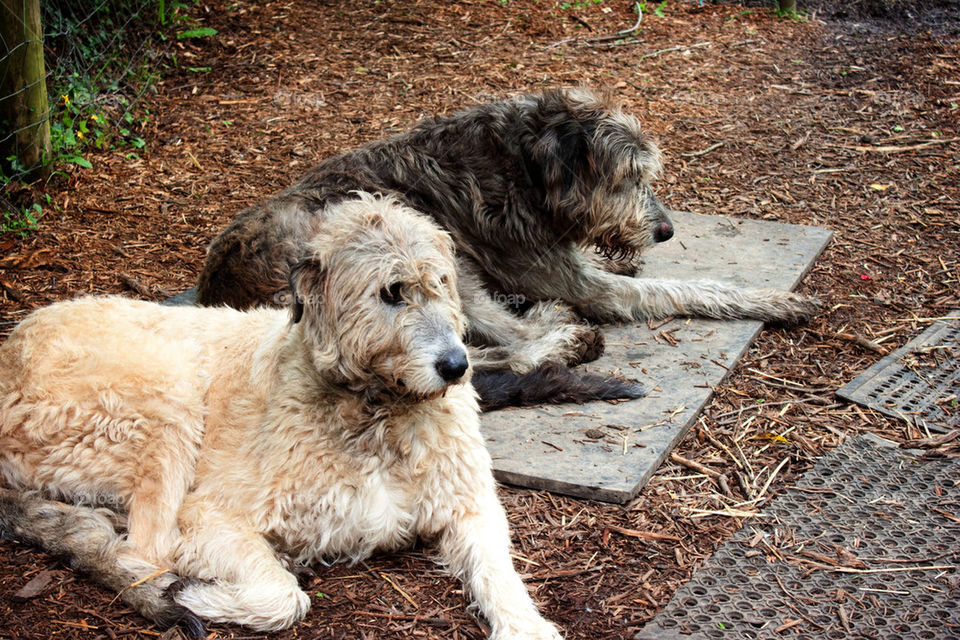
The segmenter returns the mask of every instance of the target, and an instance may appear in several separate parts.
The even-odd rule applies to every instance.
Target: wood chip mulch
[[[157,300],[192,286],[209,240],[242,207],[289,184],[322,157],[410,125],[424,115],[452,110],[481,99],[549,86],[587,84],[616,92],[659,140],[667,156],[659,194],[672,208],[830,227],[837,235],[801,287],[825,302],[821,316],[797,330],[766,329],[721,387],[690,434],[635,501],[625,508],[510,488],[501,489],[514,531],[516,562],[546,614],[574,638],[628,640],[733,531],[822,455],[851,435],[869,431],[905,444],[931,435],[836,398],[834,390],[960,303],[960,59],[956,56],[958,24],[928,31],[888,20],[869,23],[780,20],[763,8],[669,0],[662,18],[648,11],[635,35],[606,39],[636,22],[631,2],[570,3],[518,0],[457,2],[214,2],[197,4],[195,17],[218,30],[216,38],[174,43],[181,68],[169,70],[150,99],[154,118],[138,132],[148,143],[139,161],[109,151],[93,157],[94,170],[70,169],[69,180],[49,192],[54,201],[36,234],[0,238],[0,337],[34,308],[83,293],[117,293]],[[262,636],[231,626],[211,626],[212,638],[482,638],[485,623],[467,610],[460,585],[435,566],[426,549],[319,570],[307,583],[314,605],[306,621],[284,632]],[[0,639],[153,638],[161,634],[101,589],[47,557],[11,542],[0,542]],[[957,455],[955,440],[920,442],[940,455]],[[819,0],[818,8],[844,3]]]

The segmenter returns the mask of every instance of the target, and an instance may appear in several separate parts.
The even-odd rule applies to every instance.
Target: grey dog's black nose
[[[443,380],[447,382],[452,382],[457,380],[462,377],[468,367],[467,354],[462,348],[457,347],[447,351],[436,361],[435,366],[438,373]]]
[[[673,225],[668,221],[663,221],[658,225],[654,231],[654,239],[657,243],[666,241],[673,237],[674,233]]]

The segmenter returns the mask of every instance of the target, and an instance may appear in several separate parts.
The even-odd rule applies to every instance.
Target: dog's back
[[[90,298],[58,303],[30,314],[0,348],[0,368],[6,373],[0,384],[0,471],[10,486],[40,489],[72,500],[124,510],[151,468],[169,455],[191,456],[203,434],[205,397],[225,347],[235,357],[256,345],[262,324],[235,310],[167,307],[120,297]],[[238,337],[227,346],[223,336]]]

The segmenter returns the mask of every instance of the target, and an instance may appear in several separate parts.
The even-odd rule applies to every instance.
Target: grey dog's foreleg
[[[635,279],[610,275],[618,281],[608,285],[606,290],[610,294],[597,296],[576,306],[579,311],[588,317],[624,320],[628,319],[639,320],[679,315],[723,319],[750,319],[792,325],[808,321],[819,309],[819,302],[814,299],[790,292],[744,288],[707,281],[680,281]]]
[[[725,319],[752,319],[785,324],[795,324],[807,321],[818,311],[820,304],[816,299],[785,291],[746,288],[709,281],[685,281],[637,278],[610,273],[594,266],[575,250],[565,252],[559,251],[518,271],[524,273],[523,282],[516,285],[527,289],[534,297],[562,299],[584,316],[598,321],[634,321],[679,315]]]

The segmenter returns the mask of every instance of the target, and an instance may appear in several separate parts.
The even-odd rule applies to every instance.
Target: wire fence
[[[6,25],[0,32],[0,116],[0,198],[4,213],[4,230],[10,230],[11,216],[28,217],[20,223],[30,226],[30,211],[39,211],[35,204],[26,206],[20,194],[28,182],[35,181],[42,164],[48,170],[63,162],[89,166],[83,154],[94,148],[101,148],[133,134],[145,94],[151,87],[171,47],[171,42],[155,37],[166,18],[164,0],[97,0],[93,2],[70,0],[0,0],[0,18]],[[40,156],[25,164],[18,151],[19,135],[49,125],[50,144]],[[21,60],[30,46],[42,46],[44,69],[43,75],[24,83],[11,75],[21,73]],[[29,109],[27,95],[41,83],[46,86],[48,99],[44,109]],[[39,11],[39,26],[32,12]],[[16,118],[10,116],[12,110],[19,114]]]

